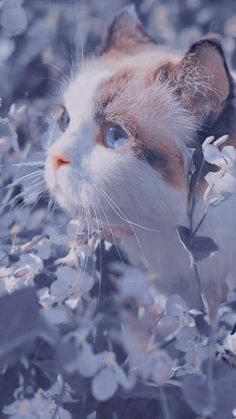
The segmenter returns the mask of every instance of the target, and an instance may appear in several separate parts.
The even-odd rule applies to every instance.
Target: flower
[[[94,284],[94,279],[84,271],[80,271],[79,273],[75,270],[70,267],[65,266],[59,269],[57,276],[57,280],[53,282],[50,289],[51,293],[56,299],[57,302],[61,302],[69,297],[80,297],[82,294],[87,293],[91,290]]]
[[[218,167],[220,169],[217,171],[211,171],[205,175],[205,179],[208,184],[208,187],[204,195],[204,200],[209,202],[209,199],[215,198],[220,196],[222,197],[228,194],[236,193],[236,148],[232,146],[224,146],[220,151],[219,147],[228,139],[228,135],[226,135],[221,137],[212,143],[214,137],[212,136],[207,138],[202,145],[202,149],[205,161]]]
[[[54,400],[44,398],[43,391],[39,391],[35,395],[35,397],[31,399],[16,400],[8,406],[4,406],[3,413],[7,415],[13,419],[51,419],[53,415],[57,410],[58,414],[54,418],[61,419],[71,419],[70,413],[61,406],[57,406]]]

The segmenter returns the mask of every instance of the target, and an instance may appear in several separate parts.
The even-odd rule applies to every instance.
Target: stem
[[[5,254],[0,260],[0,262],[1,264],[4,260],[8,255],[9,254]]]
[[[191,203],[189,211],[190,230],[192,231],[193,229],[193,217],[196,201],[197,192],[199,187],[205,163],[204,157],[201,162],[201,163],[197,176],[193,191]]]
[[[205,311],[208,316],[210,322],[210,311],[207,299],[206,299],[203,288],[202,287],[200,276],[198,270],[197,264],[194,261],[193,266],[194,272],[196,277],[199,289],[199,291],[201,298]]]
[[[165,419],[171,419],[170,413],[167,401],[165,392],[163,386],[160,387],[160,392],[161,404],[162,406]]]
[[[198,263],[194,262],[193,267],[199,289],[200,296],[203,304],[204,310],[208,317],[209,324],[211,327],[211,332],[209,346],[208,351],[207,378],[209,393],[209,411],[206,418],[210,419],[214,411],[215,405],[215,399],[213,369],[214,367],[213,362],[215,339],[214,332],[212,328],[211,321],[211,317],[210,308],[202,286],[197,264]],[[197,176],[193,191],[191,203],[188,215],[189,219],[190,230],[192,237],[194,237],[203,223],[207,215],[208,205],[206,205],[203,215],[198,223],[194,229],[193,224],[193,216],[195,208],[197,195],[198,190],[202,176],[205,162],[204,157],[203,157]]]
[[[192,236],[195,236],[200,227],[205,219],[206,218],[208,206],[206,206],[204,213],[201,219],[197,225],[192,233]]]
[[[194,237],[197,232],[205,219],[207,212],[208,207],[207,204],[204,213],[202,217],[195,228],[194,230],[193,225],[193,218],[196,202],[197,193],[198,191],[205,163],[205,160],[203,156],[200,166],[196,179],[195,185],[194,186],[193,191],[190,208],[188,213],[191,236]],[[194,261],[193,266],[199,289],[200,296],[206,313],[208,315],[209,321],[210,323],[210,313],[209,306],[202,287],[200,276],[198,270],[197,264]]]
[[[65,383],[63,380],[61,390],[57,401],[56,402],[56,407],[52,415],[51,419],[57,419],[57,416],[59,412],[59,408],[61,407],[65,391]]]
[[[215,406],[215,394],[214,387],[213,382],[214,384],[213,369],[214,368],[213,361],[214,351],[215,343],[215,339],[212,333],[211,334],[211,338],[208,349],[209,351],[208,355],[207,372],[207,377],[209,393],[209,406],[210,410],[209,415],[210,418],[213,412],[214,412]]]

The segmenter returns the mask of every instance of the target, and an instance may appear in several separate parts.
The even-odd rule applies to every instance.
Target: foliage
[[[69,220],[46,195],[42,176],[44,153],[43,148],[47,145],[48,79],[58,77],[57,65],[65,73],[70,65],[62,49],[69,51],[77,41],[71,38],[71,30],[76,34],[75,2],[55,1],[49,6],[47,1],[0,0],[0,79],[6,81],[1,91],[3,102],[2,116],[0,120],[1,182],[0,319],[0,395],[1,417],[66,419],[73,418],[142,418],[189,419],[198,417],[220,419],[232,418],[236,408],[235,395],[236,375],[235,366],[236,354],[235,331],[236,315],[235,294],[226,290],[224,280],[216,290],[216,298],[213,303],[203,288],[197,265],[220,251],[211,238],[198,234],[210,206],[219,205],[225,200],[232,198],[236,180],[236,152],[233,147],[225,145],[226,137],[206,139],[203,145],[203,163],[214,163],[218,169],[207,173],[205,179],[208,184],[202,218],[194,229],[194,201],[189,216],[189,225],[177,227],[180,240],[190,257],[203,303],[202,311],[188,307],[180,295],[171,295],[164,304],[156,288],[153,276],[130,265],[119,264],[120,254],[115,245],[101,238],[101,228],[91,220],[91,225],[83,225],[77,220]],[[159,37],[164,38],[171,44],[179,43],[183,45],[206,30],[218,9],[210,4],[203,9],[201,0],[179,6],[171,1],[157,4],[147,1],[139,2],[141,15],[153,33],[161,15],[163,20]],[[88,51],[97,44],[103,23],[113,12],[108,1],[79,2],[79,12],[82,16],[82,32]],[[233,38],[235,34],[235,23],[229,13],[223,8],[222,16],[227,24],[228,54],[234,63]],[[187,20],[184,14],[192,10],[194,16],[192,25],[180,30],[177,17]],[[120,0],[112,8],[118,8],[125,3]],[[173,3],[177,18],[172,14]],[[172,22],[171,29],[165,21]]]

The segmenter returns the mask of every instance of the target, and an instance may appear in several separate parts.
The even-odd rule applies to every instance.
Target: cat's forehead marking
[[[96,93],[95,102],[96,111],[99,117],[104,115],[109,120],[114,120],[127,128],[133,137],[132,148],[137,159],[145,161],[162,175],[163,178],[176,187],[182,188],[186,187],[184,173],[184,159],[182,155],[182,151],[178,144],[180,133],[182,134],[181,141],[183,141],[183,135],[188,135],[188,120],[186,114],[180,105],[179,101],[175,99],[168,85],[157,80],[154,85],[145,82],[147,72],[141,73],[134,68],[129,66],[122,69],[117,72],[111,77],[103,81],[100,85]],[[180,119],[180,123],[176,123],[175,121]]]
[[[103,80],[100,84],[96,92],[94,99],[94,113],[95,119],[99,119],[102,114],[109,104],[111,104],[117,96],[121,95],[122,93],[127,87],[134,77],[134,72],[132,68],[124,68],[119,71],[115,73],[111,76]]]
[[[86,66],[76,77],[76,78],[72,80],[64,94],[65,105],[69,113],[71,118],[72,124],[88,121],[93,118],[93,99],[98,88],[101,83],[105,80],[113,75],[113,70],[107,69],[101,67],[97,67],[91,63],[91,64]]]

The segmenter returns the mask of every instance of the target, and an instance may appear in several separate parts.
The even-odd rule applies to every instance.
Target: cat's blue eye
[[[68,112],[65,107],[62,106],[61,109],[60,113],[57,119],[58,124],[60,128],[62,131],[66,131],[67,127],[68,127],[70,120],[70,118]]]
[[[127,134],[121,126],[117,125],[112,125],[112,126],[108,128],[105,134],[104,138],[104,142],[107,147],[114,149],[118,148],[124,145],[128,140],[128,136]]]

